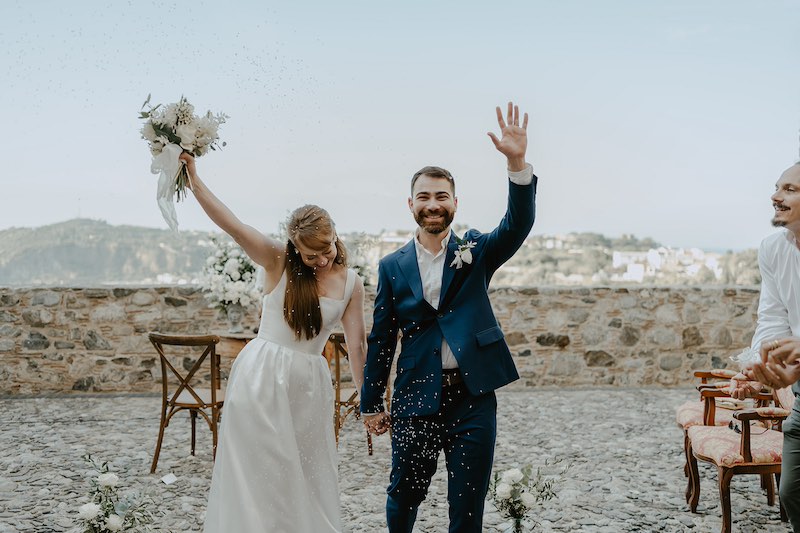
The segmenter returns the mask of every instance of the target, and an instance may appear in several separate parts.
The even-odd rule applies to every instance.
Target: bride
[[[353,378],[359,391],[363,380],[366,335],[363,311],[364,291],[360,278],[346,266],[346,251],[338,237],[328,212],[312,204],[295,209],[287,221],[288,242],[283,243],[266,236],[240,221],[207,187],[198,176],[192,155],[182,154],[191,180],[190,189],[207,215],[242,247],[249,257],[265,269],[265,290],[259,334],[241,350],[232,367],[227,389],[203,533],[256,532],[328,533],[342,531],[337,475],[337,461],[333,425],[333,393],[328,365],[321,353],[332,329],[341,323],[344,330]]]

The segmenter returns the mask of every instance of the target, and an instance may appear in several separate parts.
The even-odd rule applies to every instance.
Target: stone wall
[[[491,298],[522,377],[509,388],[537,386],[676,386],[692,384],[693,369],[728,366],[728,357],[748,345],[753,332],[758,298],[758,288],[635,287],[619,288],[504,288],[492,290]],[[225,331],[226,323],[207,304],[196,287],[182,287],[0,289],[0,395],[81,392],[160,392],[160,365],[145,333],[156,330],[168,333],[204,333]],[[250,328],[256,326],[259,318],[254,310],[245,321]],[[369,294],[365,310],[369,326],[373,292]],[[223,359],[223,374],[227,374],[231,360]]]

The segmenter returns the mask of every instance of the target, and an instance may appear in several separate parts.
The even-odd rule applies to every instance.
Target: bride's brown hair
[[[327,250],[335,238],[336,255],[334,263],[347,267],[346,249],[336,235],[334,223],[326,210],[314,205],[305,205],[292,212],[287,222],[288,240],[286,250],[286,262],[285,267],[287,280],[284,303],[284,318],[295,333],[297,340],[314,338],[321,331],[322,319],[316,280],[313,269],[304,263],[295,244],[299,243],[315,251],[323,252]]]

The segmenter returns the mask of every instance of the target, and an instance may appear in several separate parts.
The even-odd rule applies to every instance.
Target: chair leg
[[[726,468],[718,467],[719,487],[722,517],[722,526],[721,533],[731,533],[732,521],[731,512],[730,483],[733,476],[733,470]]]
[[[700,494],[700,486],[699,467],[696,459],[691,451],[691,447],[687,458],[690,472],[691,494],[688,502],[691,513],[696,513]]]
[[[220,414],[220,409],[216,407],[212,407],[212,425],[211,429],[212,433],[212,461],[215,460],[218,441],[219,422]]]
[[[693,479],[691,475],[690,461],[691,451],[691,445],[688,437],[688,433],[684,429],[684,451],[685,457],[684,474],[687,479],[687,485],[685,495],[686,502],[689,503],[693,492]]]
[[[334,421],[335,441],[338,449],[339,440],[340,424],[340,418],[339,407],[338,404],[335,408],[333,416]]]
[[[159,432],[157,440],[157,443],[152,463],[150,472],[151,474],[155,472],[161,449],[164,432],[166,425],[166,409],[162,409],[162,414],[159,427]]]
[[[689,447],[689,443],[688,434],[684,428],[684,449],[686,460],[684,464],[683,470],[684,472],[684,476],[688,478],[690,474],[689,469],[688,459],[688,455],[690,452]],[[688,501],[688,495],[687,498]]]
[[[196,422],[197,414],[194,409],[190,409],[191,419],[191,455],[193,456],[195,455],[196,433]]]
[[[366,431],[367,439],[368,451],[368,455],[371,456],[373,455],[373,445],[371,433],[367,429]]]
[[[769,474],[761,474],[762,481],[762,485],[766,492],[767,498],[767,502],[769,506],[774,506],[775,502],[775,487],[773,483],[772,476]]]

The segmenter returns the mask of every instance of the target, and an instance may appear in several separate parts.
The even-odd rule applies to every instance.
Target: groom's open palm
[[[507,111],[507,117],[504,119],[500,106],[496,108],[497,118],[501,133],[500,139],[492,132],[488,133],[497,150],[504,154],[510,162],[516,160],[521,160],[524,162],[527,146],[527,134],[526,130],[528,121],[528,114],[524,112],[522,125],[520,126],[519,108],[509,101]]]

